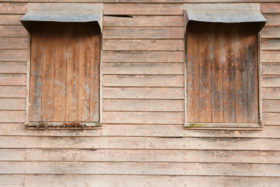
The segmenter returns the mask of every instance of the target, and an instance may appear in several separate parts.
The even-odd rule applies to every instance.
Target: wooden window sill
[[[37,129],[74,129],[87,130],[96,129],[96,127],[101,127],[101,123],[99,122],[75,122],[77,121],[71,122],[55,122],[37,121],[28,121],[30,122],[26,122],[25,125],[26,128]]]
[[[191,122],[184,124],[184,128],[187,129],[209,129],[207,130],[213,129],[213,130],[215,129],[220,130],[218,129],[225,130],[262,130],[263,125],[260,123],[200,123]]]

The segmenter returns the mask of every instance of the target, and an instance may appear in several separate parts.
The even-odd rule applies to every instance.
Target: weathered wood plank
[[[118,39],[120,40],[114,40],[107,39],[103,40],[103,50],[138,50],[159,51],[161,50],[182,51],[184,50],[184,41],[182,40],[124,40]]]
[[[138,175],[136,174],[155,175],[209,175],[210,172],[214,177],[215,175],[220,176],[220,175],[227,176],[268,176],[279,177],[279,164],[261,164],[219,163],[164,163],[156,162],[158,163],[144,162],[113,162],[76,162],[72,163],[66,162],[1,162],[0,174],[5,174],[77,174],[131,174]],[[249,169],[243,169],[246,168],[251,168]]]
[[[267,26],[279,26],[280,24],[280,18],[279,14],[266,14],[264,15],[267,20],[266,25]]]
[[[124,38],[133,39],[142,39],[140,38],[147,39],[183,39],[184,37],[184,28],[177,28],[169,27],[163,28],[165,27],[159,28],[154,28],[152,27],[148,28],[144,28],[136,27],[138,28],[132,27],[117,27],[119,28],[111,27],[104,27],[103,35],[104,39],[126,39]]]
[[[230,185],[242,187],[254,186],[255,187],[272,186],[276,186],[279,184],[280,180],[279,178],[269,177],[236,177],[232,176],[228,177],[222,176],[162,176],[152,176],[120,175],[0,175],[0,184],[4,186],[10,186],[8,185],[17,186],[15,185],[21,186],[24,184],[30,187],[36,187],[42,184],[46,186],[52,186],[57,187],[61,184],[65,184],[65,186],[70,186],[77,183],[81,185],[81,186],[85,186],[89,184],[93,186],[101,186],[108,187],[121,186],[123,185],[136,187],[149,186],[164,186],[168,187],[179,186],[198,186],[221,187]]]
[[[25,62],[0,62],[0,73],[26,73],[27,71],[27,66]]]
[[[103,101],[103,110],[106,111],[155,111],[184,111],[184,100],[130,100],[123,100],[125,99],[119,100],[106,99],[104,100]]]
[[[266,125],[280,125],[280,113],[270,113],[264,112],[266,113],[262,113],[263,124],[264,123]]]
[[[182,112],[103,112],[103,122],[106,123],[134,123],[157,124],[183,124],[184,122],[184,113]]]
[[[104,15],[183,15],[183,10],[181,9],[182,5],[159,4],[105,4],[104,7]]]
[[[105,87],[102,89],[103,93],[103,98],[112,98],[141,99],[184,99],[184,89],[182,88],[109,88]]]
[[[20,97],[24,98],[26,95],[26,87],[24,86],[0,86],[0,97]]]
[[[262,103],[262,110],[265,112],[280,112],[280,100],[263,100]]]
[[[280,88],[262,88],[262,99],[280,99]]]
[[[81,149],[0,149],[0,161],[47,161],[51,162],[54,161],[66,161],[77,162],[81,161],[100,162],[108,161],[115,162],[184,162],[220,162],[227,163],[231,162],[246,163],[279,163],[279,159],[280,153],[279,151],[236,151],[196,150],[94,150],[96,151]]]
[[[103,63],[103,74],[153,74],[157,75],[162,74],[184,74],[184,64],[182,63]]]
[[[21,25],[20,18],[21,20],[22,15],[1,15],[0,20],[0,24],[3,25]]]
[[[98,128],[91,130],[80,130],[66,129],[62,130],[52,129],[27,129],[21,124],[15,124],[11,123],[7,124],[3,123],[0,126],[0,135],[15,136],[15,135],[22,136],[40,136],[44,137],[46,136],[50,137],[54,136],[85,137],[108,136],[112,137],[113,136],[128,137],[132,136],[159,137],[199,137],[211,137],[215,138],[219,137],[221,138],[225,137],[238,138],[280,138],[280,128],[277,126],[265,126],[263,129],[254,131],[250,130],[212,130],[214,129],[204,130],[186,129],[184,130],[182,125],[158,124],[151,125],[143,124],[103,124],[102,128]]]
[[[262,84],[261,84],[263,88],[268,87],[280,87],[280,76],[265,76],[267,77],[263,77],[261,78]]]
[[[26,30],[23,26],[0,26],[0,37],[26,37],[28,36],[28,32]]]
[[[103,86],[117,86],[126,87],[133,86],[137,86],[148,87],[146,86],[153,87],[183,87],[184,85],[184,79],[183,75],[103,75]]]
[[[261,74],[265,75],[269,75],[274,74],[280,75],[280,63],[278,64],[261,64],[260,70],[261,68]]]
[[[120,52],[112,51],[104,51],[103,54],[103,62],[184,62],[184,52],[182,51],[171,52],[151,51],[140,51],[136,52],[118,51]]]
[[[25,99],[14,99],[0,98],[0,110],[24,110],[25,108],[25,101],[26,103]]]
[[[126,26],[130,27],[137,26],[144,27],[144,26],[148,27],[151,26],[151,27],[155,26],[159,26],[163,27],[172,26],[183,27],[184,25],[184,23],[183,16],[141,16],[125,17],[121,17],[107,16],[105,15],[103,19],[104,23],[104,26]]]
[[[0,61],[26,61],[27,59],[27,50],[0,50]]]
[[[278,3],[262,3],[261,6],[261,11],[264,13],[280,13],[280,7]]]
[[[0,49],[27,49],[28,45],[28,39],[26,38],[0,38]]]
[[[24,122],[25,120],[25,111],[0,111],[0,122]]]
[[[26,85],[26,75],[24,74],[0,74],[0,85],[8,85],[6,86],[13,85]]]
[[[265,27],[260,33],[260,37],[263,38],[279,38],[280,36],[279,32],[280,28],[280,27]]]
[[[1,3],[0,6],[0,13],[18,14],[22,14],[26,12],[28,8],[27,7],[27,3],[18,3],[12,2],[14,3]]]
[[[280,143],[278,139],[256,138],[209,138],[177,138],[172,137],[168,138],[154,137],[56,137],[35,137],[13,136],[2,136],[0,139],[0,148],[68,148],[75,149],[73,148],[98,149],[100,148],[105,149],[174,149],[197,149],[204,150],[202,149],[211,150],[269,150],[280,151]],[[9,118],[11,122],[16,122],[15,118],[16,112],[13,112],[13,121]],[[159,117],[159,115],[154,115],[153,114],[154,118]],[[168,112],[163,114],[168,115]],[[17,112],[17,118],[19,113]],[[25,112],[20,112],[23,114]]]
[[[272,62],[279,63],[280,61],[280,55],[278,51],[261,51],[260,54],[260,59],[261,63]]]
[[[280,50],[280,39],[276,39],[277,38],[273,39],[262,39],[260,42],[260,49],[263,50]]]

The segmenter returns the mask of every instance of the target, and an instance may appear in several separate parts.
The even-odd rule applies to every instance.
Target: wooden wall
[[[278,186],[280,182],[280,88],[280,4],[262,4],[262,10],[269,22],[261,34],[260,46],[262,111],[264,127],[261,131],[183,130],[184,116],[184,29],[182,4],[104,4],[103,31],[102,85],[103,107],[102,112],[103,126],[95,130],[32,130],[24,128],[27,88],[28,34],[18,20],[27,10],[27,3],[0,3],[0,164],[0,186],[36,187],[41,186],[211,186]],[[127,14],[133,17],[116,17],[111,15],[122,15]]]

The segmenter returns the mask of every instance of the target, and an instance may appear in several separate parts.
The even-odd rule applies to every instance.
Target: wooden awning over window
[[[186,4],[184,5],[186,20],[186,24],[191,21],[196,22],[202,22],[225,23],[253,23],[251,22],[257,23],[259,30],[263,28],[266,22],[266,21],[265,17],[261,13],[259,4]]]
[[[101,19],[102,5],[100,4],[79,4],[73,3],[65,4],[57,3],[51,4],[45,3],[43,4],[30,4],[28,8],[28,12],[22,17],[21,21],[25,28],[30,32],[32,31],[32,26],[34,22],[60,22],[73,23],[77,23],[96,22],[99,26],[99,28],[102,28],[101,23]]]

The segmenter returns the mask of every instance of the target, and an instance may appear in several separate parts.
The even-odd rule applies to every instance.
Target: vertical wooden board
[[[91,47],[90,72],[90,117],[89,121],[99,121],[100,105],[100,48],[101,38],[99,34],[100,33],[94,33],[94,35],[92,38],[91,43]]]
[[[66,73],[67,59],[67,49],[68,47],[67,38],[64,34],[60,33],[56,35],[56,52],[55,71],[55,75],[54,80],[55,78],[54,85],[54,121],[64,121],[65,119],[65,113],[66,107],[65,109],[66,97],[66,81],[67,77]]]
[[[234,34],[236,31],[234,26],[228,27],[224,26],[225,30],[224,29],[225,35],[224,33],[225,39],[225,49],[223,54],[221,54],[223,59],[223,84],[224,98],[223,96],[224,102],[224,122],[235,122],[235,117],[236,119],[235,112],[236,105],[235,100],[235,86],[234,88],[235,82],[235,71],[234,50]]]
[[[89,50],[88,52],[89,44],[88,37],[81,33],[80,42],[79,61],[79,86],[78,109],[79,118],[77,118],[81,121],[87,121],[89,118],[89,94],[90,90],[89,81],[89,76],[88,72],[89,68],[88,66],[90,62],[88,60],[91,58],[87,55],[90,55]]]
[[[190,30],[187,35],[186,43],[187,49],[186,48],[187,54],[187,58],[186,56],[187,62],[187,95],[188,119],[187,117],[188,122],[195,122],[199,121],[199,109],[200,111],[199,104],[199,100],[200,98],[198,97],[199,91],[199,82],[197,82],[197,81],[199,77],[199,66],[198,62],[199,54],[199,46],[197,45],[199,40],[199,34],[192,30]]]
[[[54,96],[55,72],[56,52],[56,43],[59,42],[56,35],[51,33],[52,32],[47,32],[45,33],[44,42],[44,61],[42,61],[43,70],[42,75],[43,73],[42,84],[42,109],[41,107],[42,113],[42,120],[45,121],[54,121],[54,100],[55,94]]]
[[[211,97],[212,107],[212,122],[222,122],[224,121],[223,110],[223,80],[222,78],[223,74],[222,63],[222,59],[220,53],[221,48],[222,50],[224,38],[223,32],[212,29],[213,51],[212,50],[213,59],[211,62],[212,81],[211,85],[212,89]]]
[[[212,41],[210,38],[209,30],[210,28],[208,23],[204,28],[202,27],[198,27],[199,30],[195,31],[200,33],[199,40],[198,39],[199,51],[198,55],[199,57],[199,76],[197,81],[196,79],[196,83],[200,82],[199,83],[199,107],[200,117],[199,122],[211,122],[211,75],[210,66],[211,61],[210,57],[212,52],[209,48],[211,44],[210,40]]]
[[[30,84],[29,91],[30,89],[29,98],[30,96],[29,102],[30,100],[29,119],[31,121],[39,121],[41,118],[41,101],[42,81],[40,75],[41,63],[43,59],[44,49],[42,36],[38,33],[34,32],[31,37],[31,58],[30,79]]]
[[[247,35],[244,29],[239,28],[239,33],[236,39],[236,47],[237,51],[236,62],[236,83],[235,81],[236,87],[236,122],[247,122],[248,110],[248,66],[249,60],[247,56],[248,49],[247,46]]]
[[[69,41],[68,49],[67,68],[67,83],[66,93],[67,91],[66,98],[66,120],[69,121],[73,121],[78,120],[78,96],[79,88],[78,84],[79,78],[79,55],[80,45],[79,34],[78,36],[75,32],[71,34],[70,35],[68,39]]]
[[[248,46],[247,48],[247,52],[248,64],[247,63],[248,69],[248,90],[247,97],[248,99],[247,118],[246,122],[258,122],[259,116],[258,100],[259,96],[258,91],[258,43],[257,39],[258,37],[257,35],[254,31],[250,30],[246,32],[248,33],[247,37],[247,42],[246,42]]]

